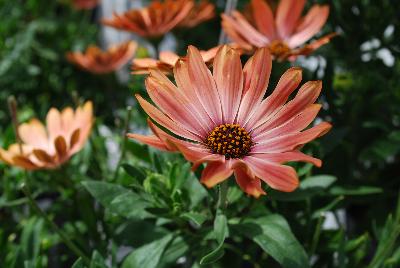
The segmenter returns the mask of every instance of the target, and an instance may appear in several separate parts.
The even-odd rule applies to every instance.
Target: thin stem
[[[320,215],[318,219],[318,220],[315,231],[313,236],[311,245],[310,254],[308,255],[312,256],[315,252],[319,241],[321,230],[322,224],[325,219],[326,218],[322,215]]]
[[[121,154],[119,159],[114,173],[113,180],[114,181],[117,179],[120,167],[124,158],[126,151],[127,138],[127,134],[129,130],[129,124],[131,117],[132,112],[132,108],[133,107],[129,106],[127,108],[127,114],[125,122],[123,137],[123,141],[122,145]]]
[[[39,216],[43,218],[50,227],[55,231],[70,250],[74,252],[77,256],[82,258],[82,259],[85,263],[90,264],[90,259],[76,246],[60,228],[53,222],[39,206],[33,197],[30,190],[28,177],[26,177],[26,183],[27,184],[23,185],[22,190],[28,199],[29,203],[34,210],[36,211]]]
[[[228,202],[227,201],[228,183],[228,180],[226,180],[222,182],[219,187],[219,194],[217,206],[219,208],[222,210],[225,210],[227,206]]]
[[[230,14],[232,10],[234,10],[236,8],[237,4],[237,0],[227,0],[226,3],[224,13],[226,14]],[[221,31],[219,38],[219,43],[220,45],[226,43],[227,41],[227,37],[222,28]]]

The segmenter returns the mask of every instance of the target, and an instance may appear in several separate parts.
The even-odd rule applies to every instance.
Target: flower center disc
[[[283,57],[284,56],[290,52],[290,48],[284,42],[277,40],[271,42],[268,48],[269,48],[271,54],[275,56],[277,58]]]
[[[235,158],[242,158],[248,154],[251,148],[252,144],[251,136],[245,129],[241,127],[237,124],[223,124],[214,128],[208,135],[205,140],[205,143],[212,153],[224,155],[226,159]]]

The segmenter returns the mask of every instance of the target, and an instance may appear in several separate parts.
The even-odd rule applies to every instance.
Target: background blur
[[[400,180],[400,9],[398,0],[361,0],[313,1],[307,3],[327,3],[331,8],[328,23],[320,35],[336,31],[340,35],[311,56],[292,63],[274,63],[269,89],[273,88],[281,74],[291,65],[304,66],[303,81],[323,79],[323,91],[320,99],[324,108],[320,116],[334,125],[330,133],[305,149],[324,159],[323,168],[313,170],[313,175],[328,174],[334,178],[331,185],[304,198],[301,192],[293,195],[272,193],[257,205],[278,210],[284,215],[302,245],[309,245],[308,237],[318,222],[301,222],[299,213],[312,213],[320,209],[326,211],[315,267],[364,267],[374,258],[381,241],[390,239],[390,253],[384,259],[391,261],[379,267],[400,267],[400,249],[396,240],[400,232],[400,213],[396,211]],[[143,77],[129,75],[129,66],[115,74],[99,76],[82,71],[66,61],[65,53],[72,50],[84,50],[90,43],[106,47],[110,44],[130,39],[138,40],[142,47],[137,53],[138,57],[148,54],[149,44],[137,37],[98,24],[99,17],[110,17],[113,10],[121,12],[129,8],[145,5],[148,1],[103,0],[101,5],[91,11],[78,11],[72,8],[68,0],[47,1],[35,0],[0,0],[0,144],[3,148],[15,141],[10,118],[7,109],[7,98],[13,94],[18,100],[20,121],[24,121],[34,116],[43,120],[51,107],[74,106],[84,100],[94,100],[96,123],[90,142],[83,152],[74,157],[67,169],[75,170],[73,181],[104,178],[111,175],[120,151],[127,105],[134,107],[129,129],[147,133],[146,118],[133,97],[134,93],[144,93]],[[106,258],[109,248],[118,245],[115,258],[120,261],[132,248],[152,239],[143,236],[146,232],[143,225],[130,223],[110,216],[105,221],[110,225],[100,226],[96,219],[104,218],[104,211],[85,191],[71,192],[62,180],[50,172],[35,172],[33,176],[35,194],[42,205],[58,224],[88,252],[99,251]],[[35,259],[36,265],[24,267],[70,267],[76,258],[64,247],[58,243],[58,239],[39,218],[30,213],[21,192],[17,190],[23,178],[23,171],[0,164],[0,267],[23,267],[24,261]],[[185,46],[192,44],[204,50],[217,45],[220,29],[218,17],[189,31],[167,35],[161,47],[177,50],[178,54],[185,55]],[[129,141],[125,162],[132,164],[146,162],[153,153],[144,146]],[[97,231],[117,227],[116,245],[109,245]],[[235,261],[235,253],[226,253],[231,255],[220,267]],[[309,174],[311,167],[303,164],[299,174]],[[216,2],[219,13],[223,10],[224,0]],[[126,173],[120,184],[130,185]],[[245,261],[239,267],[253,267]],[[241,0],[239,9],[248,2]],[[389,224],[389,213],[395,215]]]

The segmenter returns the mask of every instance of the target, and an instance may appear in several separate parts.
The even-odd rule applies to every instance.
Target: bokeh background
[[[302,66],[304,81],[319,79],[323,81],[323,91],[320,100],[324,107],[320,117],[332,123],[334,127],[329,134],[304,149],[323,159],[324,165],[319,170],[305,164],[298,167],[302,176],[325,174],[331,176],[331,184],[289,194],[282,194],[271,191],[267,197],[255,201],[241,195],[232,207],[237,210],[246,207],[241,213],[262,212],[261,207],[281,213],[289,223],[296,237],[306,249],[311,247],[310,238],[317,227],[322,229],[319,245],[314,251],[313,267],[368,267],[379,252],[383,257],[376,267],[400,267],[400,251],[398,238],[400,231],[400,213],[397,208],[400,181],[400,7],[397,0],[361,0],[319,1],[311,0],[306,4],[325,3],[331,6],[330,18],[321,35],[335,31],[340,35],[311,56],[292,63],[274,63],[269,89],[273,88],[282,73],[291,66]],[[77,11],[65,0],[42,1],[38,0],[0,0],[0,146],[5,147],[15,141],[11,120],[7,108],[7,98],[12,95],[18,100],[20,122],[35,116],[43,120],[51,107],[75,106],[85,100],[93,100],[95,107],[96,123],[89,143],[81,153],[74,157],[64,172],[68,177],[55,172],[40,171],[32,174],[36,198],[51,217],[90,255],[95,249],[106,259],[106,263],[120,262],[130,250],[158,237],[157,229],[145,222],[124,220],[105,211],[78,183],[84,180],[105,180],[112,177],[121,149],[128,105],[132,107],[132,116],[128,126],[131,131],[147,133],[146,117],[134,99],[134,93],[145,94],[144,76],[132,76],[128,66],[115,73],[107,75],[95,75],[81,70],[67,62],[65,55],[70,50],[84,50],[90,43],[106,47],[113,43],[131,39],[137,40],[141,46],[136,56],[141,57],[154,53],[146,40],[99,24],[100,18],[135,7],[146,5],[147,1],[105,0],[94,10]],[[76,259],[60,242],[43,221],[30,212],[23,194],[18,190],[25,172],[0,163],[0,267],[70,267]],[[184,56],[187,45],[192,44],[202,49],[211,48],[217,44],[220,33],[220,17],[216,18],[191,30],[167,34],[161,45],[161,49],[172,49]],[[124,163],[146,167],[155,166],[160,174],[169,163],[184,163],[179,156],[162,155],[134,142],[129,140]],[[228,250],[218,267],[258,267],[253,262],[238,258],[239,253]],[[265,256],[242,240],[242,250],[247,249],[262,268]],[[130,185],[130,178],[125,170],[118,182],[123,185]],[[324,211],[324,221],[305,215]],[[220,14],[224,8],[224,1],[214,1]],[[106,238],[108,232],[113,233],[115,240],[111,245]],[[192,267],[171,262],[165,267]],[[159,157],[161,164],[154,164],[154,155]],[[239,8],[244,7],[247,1],[241,0],[238,4]],[[109,257],[109,251],[114,247],[115,256]],[[70,182],[80,189],[71,190]],[[272,260],[271,267],[280,266]]]

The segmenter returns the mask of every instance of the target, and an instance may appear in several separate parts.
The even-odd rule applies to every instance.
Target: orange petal
[[[202,171],[201,180],[201,182],[210,188],[221,182],[225,180],[231,176],[233,172],[231,168],[228,166],[227,162],[218,162],[214,161],[207,164],[206,168]]]
[[[32,162],[28,157],[20,155],[16,155],[18,156],[14,156],[12,160],[13,164],[14,165],[18,166],[27,170],[33,170],[40,169],[41,167]]]
[[[52,164],[54,159],[53,158],[53,157],[49,155],[46,151],[38,149],[34,149],[33,152],[34,156],[40,161],[45,163],[43,164]]]
[[[282,39],[286,39],[290,37],[295,29],[299,22],[300,17],[305,5],[305,0],[280,0],[276,13],[276,23],[277,29]]]
[[[291,167],[270,162],[261,159],[256,156],[248,156],[243,159],[252,171],[253,171],[255,175],[268,184],[271,188],[285,192],[292,192],[298,187],[299,183],[298,177],[295,170]]]
[[[271,41],[276,39],[276,29],[273,13],[267,2],[264,1],[266,0],[252,0],[251,3],[252,11],[254,20],[258,30],[262,33]]]
[[[261,180],[258,178],[254,177],[254,174],[250,174],[252,173],[246,166],[244,167],[236,167],[234,170],[235,178],[237,183],[244,192],[256,198],[258,198],[262,195],[263,195],[267,194],[263,190],[261,186]]]
[[[31,119],[28,123],[24,123],[19,126],[18,129],[18,133],[23,142],[29,145],[36,147],[43,148],[47,148],[48,144],[47,139],[47,134],[45,128],[41,122],[39,120],[35,119]]]
[[[225,123],[233,123],[236,117],[242,95],[243,79],[242,66],[239,53],[230,47],[225,45],[220,49],[215,58],[213,66],[213,74],[221,100],[223,116]]]
[[[269,153],[257,154],[258,159],[259,158],[267,161],[281,164],[289,162],[294,162],[298,161],[307,162],[312,164],[318,167],[321,167],[322,163],[323,162],[319,159],[315,158],[305,154],[299,151],[289,151],[291,152],[275,153]]]
[[[58,136],[54,141],[55,148],[58,156],[59,161],[62,162],[65,158],[67,155],[67,145],[65,140],[64,137],[60,136]]]

